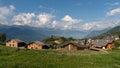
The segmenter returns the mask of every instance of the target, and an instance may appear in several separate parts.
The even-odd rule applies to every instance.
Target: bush
[[[114,42],[115,46],[116,47],[120,47],[120,41],[116,41]]]

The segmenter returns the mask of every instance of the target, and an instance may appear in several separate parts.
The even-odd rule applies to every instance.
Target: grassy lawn
[[[120,50],[113,50],[106,52],[99,52],[87,50],[79,51],[65,51],[49,50],[29,50],[23,49],[25,50],[20,50],[13,48],[9,48],[4,46],[0,46],[0,68],[120,68]]]

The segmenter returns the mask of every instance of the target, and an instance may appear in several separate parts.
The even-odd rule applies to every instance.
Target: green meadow
[[[33,50],[23,49],[21,50],[19,49],[6,47],[1,45],[0,48],[0,68],[120,68],[120,50],[117,49],[111,50],[107,52],[100,52],[87,50],[71,51],[66,51],[50,50]]]

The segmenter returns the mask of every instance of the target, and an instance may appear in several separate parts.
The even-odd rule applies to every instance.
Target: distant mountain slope
[[[118,27],[115,27],[102,34],[101,35],[94,37],[96,38],[100,38],[110,35],[120,35],[120,26],[116,26]]]
[[[86,37],[86,38],[95,37],[105,33],[110,29],[103,29],[105,30],[100,30],[96,31],[98,30],[95,31],[91,31]]]
[[[18,38],[24,40],[28,42],[30,41],[41,40],[45,38],[50,37],[51,35],[55,35],[67,37],[79,38],[77,39],[85,37],[88,33],[86,32],[81,31],[69,30],[63,30],[48,28],[35,28],[27,26],[6,26],[0,25],[0,32],[3,32],[7,34],[7,39],[16,38]]]
[[[120,26],[116,26],[118,27],[115,27],[108,31],[107,33],[112,34],[118,34],[116,35],[120,34]]]
[[[0,27],[0,32],[5,32],[7,35],[7,39],[16,38],[22,39],[26,41],[40,40],[44,38],[49,37],[45,35],[39,31],[36,30],[35,32],[35,30],[31,28],[26,26],[27,27],[19,26],[3,26],[5,27]]]
[[[50,37],[52,35],[67,37],[72,37],[78,39],[83,38],[96,37],[94,36],[99,37],[100,37],[110,34],[115,34],[119,35],[118,34],[120,35],[120,26],[114,27],[116,28],[102,30],[98,31],[84,31],[70,30],[62,30],[58,29],[46,28],[37,28],[26,26],[10,26],[0,25],[0,32],[3,32],[7,34],[7,40],[13,38],[18,38],[24,40],[28,42],[30,41],[41,40],[45,38]]]

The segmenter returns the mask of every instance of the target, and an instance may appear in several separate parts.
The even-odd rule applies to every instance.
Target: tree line
[[[4,33],[0,33],[0,44],[4,43],[6,39],[6,34]]]

